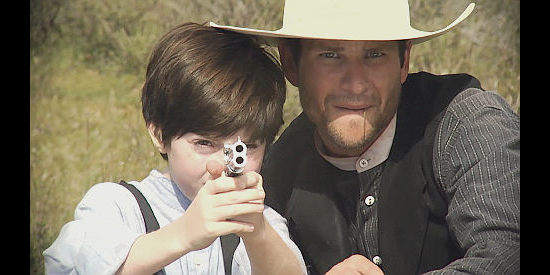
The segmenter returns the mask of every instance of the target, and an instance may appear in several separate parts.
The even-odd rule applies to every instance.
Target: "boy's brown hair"
[[[157,136],[165,146],[169,146],[172,139],[180,137],[189,132],[212,137],[222,137],[231,135],[242,129],[250,130],[250,141],[261,141],[271,144],[283,123],[282,112],[286,94],[286,84],[279,63],[275,57],[264,49],[250,36],[222,30],[194,23],[186,23],[177,26],[164,35],[153,49],[147,68],[146,78],[142,91],[142,112],[147,126],[154,124]],[[167,159],[164,153],[162,158]]]

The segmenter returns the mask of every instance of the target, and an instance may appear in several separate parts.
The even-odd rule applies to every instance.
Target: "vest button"
[[[366,197],[365,200],[365,204],[368,206],[372,206],[374,203],[375,202],[375,198],[372,196],[370,195]]]
[[[372,259],[373,263],[374,263],[379,266],[382,264],[382,259],[381,257],[377,255],[378,256],[374,256]]]

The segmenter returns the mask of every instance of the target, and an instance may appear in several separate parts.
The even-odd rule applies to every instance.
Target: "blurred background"
[[[140,93],[150,51],[160,36],[176,25],[188,21],[201,23],[211,21],[221,24],[275,30],[282,26],[283,0],[34,0],[30,0],[30,230],[30,274],[44,274],[42,253],[56,238],[63,224],[71,220],[76,205],[92,185],[103,181],[142,180],[152,168],[163,170],[165,163],[150,142],[141,114]],[[450,32],[433,40],[412,47],[411,72],[428,71],[437,74],[466,72],[478,78],[484,89],[495,91],[502,95],[519,114],[520,110],[520,0],[480,1],[470,17]],[[440,29],[455,19],[471,1],[463,0],[409,0],[412,26],[427,31]],[[289,84],[288,96],[285,105],[285,126],[301,112],[296,88]]]

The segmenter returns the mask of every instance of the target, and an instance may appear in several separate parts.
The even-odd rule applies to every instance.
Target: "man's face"
[[[356,156],[364,152],[383,131],[391,120],[397,109],[402,84],[406,79],[408,72],[408,59],[411,44],[407,44],[404,63],[401,68],[398,50],[398,43],[394,41],[350,41],[328,40],[301,40],[301,55],[298,64],[294,64],[294,72],[288,70],[289,66],[284,64],[285,73],[291,82],[299,88],[301,104],[306,114],[317,125],[317,132],[329,153],[335,156]],[[282,62],[289,62],[290,59],[282,57]],[[279,49],[284,52],[284,45]]]

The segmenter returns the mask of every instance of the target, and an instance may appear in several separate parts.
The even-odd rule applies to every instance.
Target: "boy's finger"
[[[254,188],[250,189],[251,188],[247,189],[234,191],[231,191],[217,194],[215,199],[216,201],[216,206],[221,206],[234,204],[247,203],[262,203],[265,198],[265,191]]]
[[[233,220],[229,220],[227,221],[223,221],[215,224],[215,229],[219,236],[221,236],[233,233],[249,233],[254,231],[254,225],[251,223]]]
[[[243,176],[236,177],[236,180],[242,183],[242,185],[247,186],[244,188],[257,188],[261,190],[263,190],[262,183],[263,181],[261,175],[255,172],[248,172],[242,175]]]
[[[232,177],[219,177],[218,179],[212,180],[207,181],[204,187],[202,188],[205,188],[209,194],[215,194],[233,191],[246,189],[246,182],[236,180],[236,178]]]
[[[264,208],[264,204],[250,203],[242,203],[240,204],[235,204],[216,207],[213,218],[216,220],[225,220],[233,218],[241,215],[259,213],[263,213]]]
[[[262,185],[262,177],[257,173],[253,172],[249,172],[237,177],[220,177],[214,180],[208,180],[205,186],[210,194],[214,194],[250,188],[254,188],[258,189],[263,190]]]

